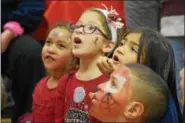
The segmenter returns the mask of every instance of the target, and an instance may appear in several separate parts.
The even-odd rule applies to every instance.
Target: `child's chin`
[[[87,55],[83,52],[78,50],[75,51],[73,51],[73,53],[74,57],[83,58]]]
[[[45,65],[45,69],[48,71],[52,71],[56,70],[56,68],[52,66],[48,66],[50,65],[46,66]]]
[[[75,57],[78,57],[82,55],[83,53],[79,50],[81,49],[74,49],[73,48],[72,53]]]

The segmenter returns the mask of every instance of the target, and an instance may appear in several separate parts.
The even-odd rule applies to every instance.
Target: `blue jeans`
[[[172,37],[168,38],[170,44],[172,45],[174,52],[176,64],[176,83],[178,98],[180,102],[182,95],[182,93],[180,85],[180,78],[179,73],[183,66],[184,66],[183,62],[184,63],[183,59],[184,45],[184,37]]]

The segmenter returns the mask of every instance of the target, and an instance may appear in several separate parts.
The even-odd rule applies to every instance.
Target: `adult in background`
[[[41,53],[42,45],[34,39],[32,38],[31,34],[39,24],[44,10],[45,4],[45,0],[1,0],[2,7],[1,18],[1,38],[2,38],[1,42],[1,46],[2,52],[1,51],[2,65],[2,74],[8,76],[12,81],[12,95],[15,102],[15,110],[13,111],[12,122],[17,122],[18,118],[25,113],[31,111],[32,101],[32,92],[36,83],[43,77],[45,73],[43,65],[41,61]]]
[[[125,9],[126,23],[126,28],[127,30],[131,30],[142,27],[148,27],[152,29],[154,29],[158,31],[160,30],[160,15],[161,7],[162,3],[166,0],[156,0],[146,1],[130,0],[126,1],[124,1],[125,5]]]

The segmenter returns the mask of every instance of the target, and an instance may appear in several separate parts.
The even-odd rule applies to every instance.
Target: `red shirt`
[[[40,81],[35,88],[34,92],[32,96],[33,96],[32,113],[32,122],[56,122],[60,121],[60,119],[63,115],[61,111],[61,110],[63,107],[64,106],[60,103],[57,102],[59,102],[63,99],[61,95],[60,96],[57,90],[57,87],[53,89],[49,89],[47,86],[48,77],[46,77],[41,80]]]
[[[108,78],[106,75],[102,75],[97,78],[93,79],[94,80],[84,81],[78,80],[76,77],[76,72],[74,72],[68,79],[64,86],[64,81],[66,81],[66,78],[60,80],[63,85],[59,85],[62,86],[62,89],[65,85],[65,114],[65,121],[70,122],[78,121],[87,122],[91,122],[98,121],[90,116],[89,117],[89,113],[88,113],[91,102],[91,100],[89,96],[89,92],[95,92],[97,89],[97,85],[101,83],[105,82],[109,79]]]

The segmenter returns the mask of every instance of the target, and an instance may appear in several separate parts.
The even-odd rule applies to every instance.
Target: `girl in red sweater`
[[[35,88],[33,95],[32,117],[32,122],[54,122],[60,118],[62,111],[61,113],[59,109],[63,106],[61,104],[57,104],[58,100],[60,100],[61,99],[57,92],[58,83],[60,78],[64,73],[70,69],[74,60],[71,52],[72,48],[71,42],[71,35],[72,35],[70,27],[71,27],[71,24],[67,23],[58,23],[50,30],[49,34],[46,39],[45,44],[42,51],[42,59],[45,67],[49,74],[50,75],[46,77],[41,80],[40,81]]]
[[[100,57],[110,53],[114,49],[116,42],[117,44],[118,36],[119,32],[122,32],[122,28],[123,24],[121,23],[121,19],[116,11],[112,9],[110,11],[108,10],[96,8],[90,8],[85,11],[78,20],[77,24],[73,26],[72,45],[72,52],[74,56],[80,58],[80,65],[79,69],[66,79],[66,77],[62,77],[60,82],[61,84],[59,90],[61,95],[65,94],[65,107],[64,116],[65,122],[93,122],[97,121],[88,114],[91,101],[89,97],[89,92],[94,91],[98,84],[102,83],[108,80],[108,77],[99,70],[97,66],[97,61]]]

